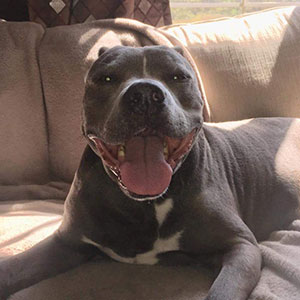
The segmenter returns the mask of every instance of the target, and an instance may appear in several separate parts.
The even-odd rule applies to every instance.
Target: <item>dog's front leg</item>
[[[257,283],[260,277],[261,267],[261,254],[259,248],[255,245],[247,241],[245,241],[234,245],[224,256],[220,273],[213,284],[205,300],[243,300],[248,299],[249,295]]]
[[[0,300],[5,299],[10,295],[18,291],[28,287],[42,280],[66,271],[82,263],[92,256],[90,249],[82,249],[74,245],[70,245],[64,241],[63,241],[55,234],[52,235],[27,251],[0,261]]]

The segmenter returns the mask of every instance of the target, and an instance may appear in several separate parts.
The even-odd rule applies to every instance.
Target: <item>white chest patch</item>
[[[111,249],[106,247],[104,247],[88,238],[86,236],[82,236],[82,241],[95,246],[112,258],[118,261],[126,263],[141,264],[148,264],[152,265],[158,263],[157,254],[166,252],[179,250],[179,241],[182,234],[183,230],[174,234],[167,238],[159,238],[154,242],[152,250],[129,258],[120,256]],[[163,224],[167,217],[168,213],[172,210],[173,206],[173,201],[170,197],[161,204],[155,204],[155,208],[156,216],[159,226],[159,227]]]

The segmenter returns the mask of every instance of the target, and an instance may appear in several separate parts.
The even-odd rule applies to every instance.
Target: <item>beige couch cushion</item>
[[[63,202],[55,200],[43,200],[29,201],[28,199],[21,201],[0,201],[0,259],[7,256],[14,255],[30,248],[38,242],[53,233],[59,226],[62,218],[63,210]]]
[[[191,52],[199,69],[210,106],[213,121],[235,120],[253,117],[272,116],[279,116],[300,117],[300,7],[288,7],[251,14],[247,16],[228,19],[222,19],[214,22],[202,23],[196,23],[181,26],[176,25],[163,28],[168,32],[174,35],[183,42]]]
[[[48,165],[47,135],[41,83],[37,59],[37,48],[40,43],[44,31],[40,25],[29,23],[18,23],[0,22],[0,42],[1,46],[0,55],[0,154],[0,184],[33,183],[41,183],[47,181]]]

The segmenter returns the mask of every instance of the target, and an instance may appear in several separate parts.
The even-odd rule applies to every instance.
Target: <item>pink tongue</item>
[[[172,175],[172,169],[168,163],[165,160],[163,152],[163,143],[160,138],[153,136],[147,137],[133,137],[126,145],[126,153],[125,160],[120,167],[121,179],[123,183],[129,191],[139,195],[152,195],[152,196],[160,194],[166,190],[170,183]]]

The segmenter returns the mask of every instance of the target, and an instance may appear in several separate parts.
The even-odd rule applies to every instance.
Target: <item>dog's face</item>
[[[190,150],[197,134],[202,125],[202,109],[203,103],[195,75],[192,68],[182,55],[180,49],[155,46],[141,48],[123,47],[119,46],[110,49],[104,48],[100,49],[98,58],[93,65],[87,75],[83,114],[83,132],[94,152],[101,158],[105,168],[110,177],[116,181],[125,194],[137,200],[154,199],[161,196],[167,190],[174,172],[178,169]]]

